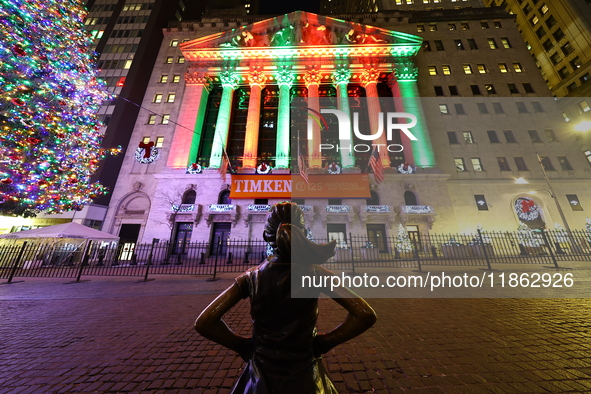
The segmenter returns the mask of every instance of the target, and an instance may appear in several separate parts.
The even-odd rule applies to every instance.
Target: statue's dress
[[[280,258],[272,256],[262,264],[244,273],[236,279],[243,298],[250,297],[253,328],[252,337],[255,350],[245,369],[233,388],[232,393],[281,394],[338,394],[325,369],[321,359],[314,356],[312,344],[317,332],[316,325],[318,313],[318,298],[291,298],[291,264],[282,262]],[[323,267],[317,266],[321,271]]]

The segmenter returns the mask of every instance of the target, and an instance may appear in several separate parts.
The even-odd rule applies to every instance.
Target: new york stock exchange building
[[[205,18],[198,22],[173,22],[165,31],[162,46],[123,165],[102,231],[120,235],[123,242],[150,242],[153,238],[175,242],[260,239],[269,205],[290,199],[301,205],[314,237],[346,242],[351,233],[376,241],[396,236],[400,223],[412,235],[432,233],[474,233],[478,225],[489,231],[516,231],[520,221],[535,229],[562,223],[556,200],[573,230],[585,228],[586,210],[591,209],[589,161],[577,146],[576,133],[569,129],[514,24],[512,16],[497,8],[464,10],[419,11],[395,11],[365,15],[349,14],[333,18],[299,11],[271,18],[242,19]],[[555,190],[555,202],[548,186]]]

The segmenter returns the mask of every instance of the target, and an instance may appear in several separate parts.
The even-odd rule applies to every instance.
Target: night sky
[[[319,5],[319,0],[300,0],[296,1],[274,0],[261,0],[259,13],[262,15],[278,15],[300,10],[309,12],[318,13]]]

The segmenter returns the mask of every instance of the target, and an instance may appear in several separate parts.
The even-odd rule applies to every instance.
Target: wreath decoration
[[[140,142],[135,152],[135,159],[140,163],[144,164],[148,164],[154,162],[159,156],[159,150],[153,146],[156,144],[152,141],[147,142],[149,143]]]
[[[264,174],[262,175],[268,174],[271,172],[272,168],[271,166],[264,163],[263,163],[258,166],[257,166],[256,170],[257,174]]]
[[[333,175],[342,173],[341,172],[341,168],[337,163],[333,162],[327,168],[328,173]]]
[[[202,172],[203,170],[202,166],[200,164],[196,163],[192,163],[192,164],[188,166],[186,173],[191,174],[198,174]]]
[[[518,198],[515,203],[515,210],[519,218],[526,221],[531,221],[537,219],[540,215],[540,209],[538,205],[531,199],[527,198]]]
[[[400,164],[397,168],[398,172],[402,174],[411,174],[415,172],[416,171],[416,167],[411,166],[408,162],[407,162]]]

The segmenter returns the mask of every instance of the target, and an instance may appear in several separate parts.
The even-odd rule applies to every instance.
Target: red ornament
[[[59,133],[55,135],[57,136],[57,137],[61,139],[62,139],[66,136],[62,133]]]
[[[535,205],[535,202],[532,200],[528,200],[523,199],[521,202],[522,211],[525,213],[529,213]]]
[[[19,98],[14,98],[10,100],[12,101],[11,102],[16,105],[19,106],[23,106],[25,104],[23,100]]]
[[[0,180],[0,184],[1,183],[8,185],[13,183],[12,179],[8,178],[3,178],[5,179]]]
[[[39,143],[40,141],[41,143],[41,140],[33,137],[28,137],[26,141],[31,144],[35,145]]]
[[[68,103],[66,101],[62,100],[60,100],[59,103],[61,105],[65,105]]]
[[[39,56],[39,59],[45,61],[49,60],[48,59],[46,55],[43,54]]]
[[[150,158],[151,154],[151,148],[154,147],[155,143],[152,141],[147,142],[149,143],[140,142],[138,147],[144,149],[144,158]]]
[[[14,53],[19,56],[25,56],[26,54],[26,52],[20,45],[16,44],[18,45],[14,45],[12,49],[13,53]]]

